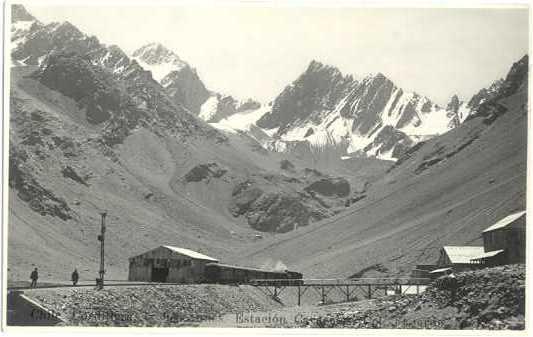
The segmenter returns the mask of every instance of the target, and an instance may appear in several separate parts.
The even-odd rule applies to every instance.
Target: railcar
[[[299,280],[301,283],[302,274],[297,272],[289,271],[270,271],[258,269],[215,263],[208,263],[205,267],[205,277],[208,283],[233,284],[240,284],[247,283],[251,284],[258,283],[258,279],[264,282],[272,279],[272,283],[279,285],[286,285],[293,284]]]

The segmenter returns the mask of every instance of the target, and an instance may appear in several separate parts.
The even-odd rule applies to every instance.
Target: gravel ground
[[[256,289],[246,286],[241,287],[218,285],[158,285],[156,286],[108,287],[100,291],[90,288],[80,288],[44,289],[27,291],[26,294],[51,310],[57,313],[67,321],[66,325],[95,326],[197,326],[200,322],[212,320],[228,313],[251,311],[270,310],[281,306],[260,293]]]

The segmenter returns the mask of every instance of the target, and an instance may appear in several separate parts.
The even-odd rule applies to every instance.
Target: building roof
[[[495,256],[505,251],[503,250],[496,250],[494,251],[486,252],[482,254],[481,255],[474,258],[473,260],[475,260],[487,258]]]
[[[466,264],[470,263],[470,260],[476,258],[484,253],[484,246],[444,246],[443,248],[445,251],[451,262],[451,263]]]
[[[182,255],[188,256],[194,259],[207,260],[217,262],[218,260],[203,254],[193,251],[189,249],[172,246],[164,245],[161,247],[164,247]]]
[[[520,212],[514,213],[502,219],[495,224],[487,228],[483,231],[483,233],[491,231],[498,229],[503,228],[511,224],[518,219],[526,214],[526,211],[522,211]]]

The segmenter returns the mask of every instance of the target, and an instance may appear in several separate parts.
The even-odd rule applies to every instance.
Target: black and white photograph
[[[102,327],[150,328],[159,331],[217,334],[219,330],[296,332],[307,334],[339,330],[354,334],[377,329],[394,333],[421,330],[467,331],[530,330],[526,259],[530,254],[526,238],[527,211],[530,7],[529,1],[396,4],[390,2],[260,1],[137,2],[124,0],[112,3],[83,1],[61,2],[4,2],[3,103],[2,329],[41,331],[80,328],[99,332]]]

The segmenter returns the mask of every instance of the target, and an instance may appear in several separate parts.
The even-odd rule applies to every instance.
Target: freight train
[[[291,285],[303,285],[302,275],[301,273],[292,271],[269,271],[258,269],[215,263],[209,263],[205,265],[205,277],[209,283],[232,284],[265,284],[265,283],[282,286]]]

